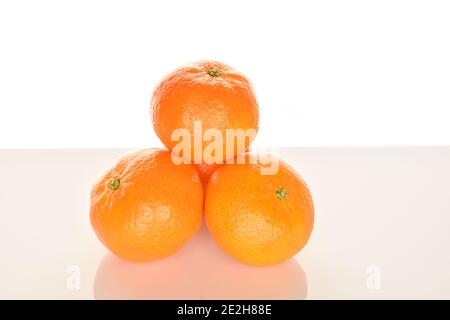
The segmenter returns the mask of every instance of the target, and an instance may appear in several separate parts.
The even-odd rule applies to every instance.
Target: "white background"
[[[256,143],[263,146],[306,145],[395,145],[450,144],[450,1],[442,1],[210,1],[80,1],[1,1],[0,6],[0,148],[117,147],[160,146],[159,142],[151,128],[148,108],[153,87],[164,74],[187,62],[200,59],[218,59],[246,74],[253,81],[261,108],[261,128]]]

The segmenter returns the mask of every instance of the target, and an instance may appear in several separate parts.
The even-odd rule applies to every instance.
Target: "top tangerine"
[[[151,105],[153,124],[156,133],[166,147],[172,150],[179,142],[172,139],[172,133],[177,129],[186,129],[190,134],[190,155],[184,153],[179,155],[193,162],[195,158],[203,160],[206,143],[199,149],[194,149],[194,122],[201,123],[203,132],[209,129],[217,129],[222,136],[221,160],[214,163],[221,163],[228,158],[232,158],[248,149],[258,130],[259,122],[259,109],[252,86],[247,78],[230,67],[222,63],[213,61],[201,61],[179,68],[162,79],[154,91]],[[237,145],[237,139],[233,139],[232,143],[226,141],[226,129],[243,130],[252,130],[254,136],[249,136],[242,145]]]

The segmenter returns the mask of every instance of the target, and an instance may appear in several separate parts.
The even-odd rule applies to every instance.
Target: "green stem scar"
[[[121,182],[119,177],[114,177],[109,184],[109,187],[113,190],[117,190],[120,186],[120,184]]]
[[[206,73],[211,76],[214,77],[218,77],[220,75],[220,71],[216,69],[211,69],[206,72]]]
[[[287,193],[284,188],[281,187],[276,190],[276,197],[280,200],[284,200],[286,198],[287,194]]]

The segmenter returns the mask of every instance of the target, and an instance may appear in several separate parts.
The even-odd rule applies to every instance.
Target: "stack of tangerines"
[[[93,228],[103,244],[119,257],[132,261],[149,261],[163,258],[176,252],[200,229],[204,214],[208,230],[217,244],[227,253],[242,262],[257,265],[272,265],[283,261],[294,255],[304,247],[311,234],[314,218],[313,203],[309,189],[299,175],[283,161],[274,156],[247,152],[258,130],[259,110],[251,84],[247,78],[225,64],[212,61],[201,61],[178,69],[165,77],[154,90],[151,106],[153,125],[156,133],[168,150],[154,149],[141,150],[125,155],[96,183],[92,190],[90,215]],[[277,163],[276,170],[267,174],[262,173],[269,163]],[[229,132],[250,132],[244,141],[236,135],[230,137]],[[244,161],[233,161],[238,158]],[[207,140],[209,144],[201,143]]]

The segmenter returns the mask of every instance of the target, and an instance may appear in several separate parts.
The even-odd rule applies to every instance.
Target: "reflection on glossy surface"
[[[256,267],[244,265],[230,258],[218,249],[203,226],[197,235],[177,254],[163,260],[144,264],[129,263],[109,254],[105,256],[97,271],[94,287],[94,295],[96,299],[302,299],[306,298],[307,290],[306,277],[303,270],[297,262],[293,259],[272,267]]]

